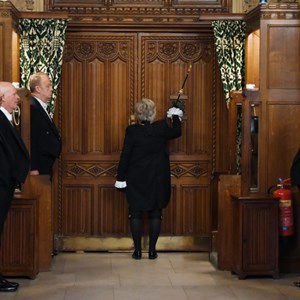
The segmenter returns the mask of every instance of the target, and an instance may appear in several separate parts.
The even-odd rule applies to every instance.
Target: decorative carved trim
[[[3,18],[13,18],[15,23],[16,22],[18,21],[19,15],[18,11],[15,7],[11,2],[7,1],[1,2],[0,0],[0,16]]]
[[[300,10],[299,3],[272,3],[270,4],[262,5],[261,8],[261,19],[284,19],[282,20],[289,19],[287,20],[295,19],[299,19],[300,17]]]
[[[82,1],[77,1],[72,4],[68,4],[63,1],[48,0],[45,6],[46,11],[59,12],[67,12],[71,18],[71,22],[81,23],[100,22],[110,24],[116,23],[120,26],[120,23],[128,25],[129,24],[146,24],[151,25],[165,23],[172,23],[180,26],[180,23],[195,23],[199,22],[199,18],[203,13],[205,14],[228,13],[228,7],[222,5],[223,0],[208,4],[207,1],[190,1],[187,3],[182,1],[170,0],[158,0],[146,1],[142,0],[120,1],[107,1],[109,0],[95,2],[95,4],[87,4]]]
[[[88,40],[89,36],[76,36],[82,38],[77,41],[71,40],[73,41],[66,40],[64,54],[64,61],[70,61],[74,56],[81,61],[90,60],[96,57],[107,60],[113,60],[118,57],[122,59],[127,60],[129,55],[130,49],[129,51],[131,41],[129,37],[124,41],[116,41],[114,36],[107,37],[103,37],[101,42]]]
[[[84,162],[66,162],[65,169],[66,177],[79,178],[115,177],[117,173],[118,162],[110,162],[112,163],[102,162],[86,161]],[[193,177],[197,178],[202,177],[207,177],[208,173],[208,162],[191,161],[187,162],[181,162],[171,163],[171,174],[177,178],[184,177]]]
[[[25,0],[26,4],[26,9],[29,10],[33,10],[34,8],[34,0]]]
[[[11,11],[9,10],[1,10],[0,15],[2,18],[10,18],[11,16]]]
[[[194,162],[183,162],[171,163],[170,167],[171,169],[171,175],[175,176],[176,178],[185,177],[193,177],[197,178],[202,177],[207,177],[208,175],[208,163],[206,162],[202,162],[196,161]]]
[[[67,177],[72,177],[76,178],[81,177],[81,178],[86,177],[84,178],[91,177],[114,177],[117,173],[117,163],[115,162],[108,163],[102,162],[87,161],[83,162],[67,162],[65,166],[65,172]]]
[[[272,3],[260,5],[255,8],[247,13],[245,19],[247,23],[247,31],[250,32],[257,30],[260,26],[260,21],[263,20],[273,19],[292,20],[294,19],[297,20],[299,19],[300,11],[299,3]]]

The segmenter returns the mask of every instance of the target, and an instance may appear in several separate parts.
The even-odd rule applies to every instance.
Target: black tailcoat
[[[0,173],[0,233],[2,232],[4,223],[12,200],[16,184],[25,182],[25,180],[29,171],[30,161],[29,154],[27,149],[19,134],[9,121],[2,111],[0,110]]]
[[[181,136],[181,123],[177,115],[173,117],[172,127],[169,126],[165,120],[158,121],[151,123],[147,122],[143,124],[137,124],[128,126],[126,130],[124,144],[119,163],[117,181],[126,181],[127,185],[126,192],[126,196],[129,203],[129,209],[136,211],[147,211],[157,209],[165,208],[169,202],[171,190],[170,170],[168,144],[168,140]]]
[[[31,170],[38,170],[40,174],[47,174],[52,175],[52,168],[55,161],[59,156],[61,151],[61,138],[58,130],[53,121],[49,117],[39,102],[32,96],[30,100],[31,124]]]

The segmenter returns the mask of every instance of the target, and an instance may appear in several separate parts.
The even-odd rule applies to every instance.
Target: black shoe
[[[294,282],[294,284],[296,287],[300,287],[300,282]]]
[[[0,292],[15,292],[17,290],[18,286],[14,286],[12,285],[4,279],[3,278],[0,282]]]
[[[3,278],[3,279],[0,280],[0,283],[4,283],[8,285],[10,285],[17,288],[19,287],[19,283],[15,282],[9,281]]]
[[[132,255],[132,258],[138,260],[140,260],[142,257],[142,252],[140,251],[134,251]]]
[[[148,256],[149,259],[153,260],[157,258],[158,256],[156,251],[149,251]]]

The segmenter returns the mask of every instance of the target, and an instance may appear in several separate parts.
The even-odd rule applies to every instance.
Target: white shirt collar
[[[0,109],[4,114],[11,123],[12,121],[12,114],[8,112],[5,108],[1,106]]]
[[[47,112],[47,103],[44,102],[35,96],[34,97]]]
[[[50,119],[51,121],[52,119],[47,109],[48,104],[44,102],[35,96],[33,96],[40,104]]]

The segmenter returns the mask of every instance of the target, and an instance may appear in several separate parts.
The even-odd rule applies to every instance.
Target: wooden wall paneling
[[[39,242],[38,251],[38,261],[39,271],[50,271],[52,266],[53,242],[54,231],[53,228],[53,207],[50,176],[48,175],[43,175],[33,176],[29,175],[24,186],[25,190],[35,197],[38,202],[38,211],[37,215],[38,223],[38,232],[37,237]]]
[[[133,39],[129,36],[121,39],[122,35],[113,37],[103,35],[97,42],[97,37],[92,37],[84,42],[84,37],[76,37],[76,43],[67,41],[68,54],[70,57],[65,59],[67,64],[73,64],[73,57],[81,57],[82,60],[77,77],[82,86],[78,86],[78,95],[82,95],[76,97],[78,107],[73,108],[80,118],[81,107],[84,118],[75,128],[74,132],[67,134],[68,137],[74,139],[77,133],[83,131],[83,135],[87,140],[82,142],[88,149],[81,149],[85,152],[97,154],[107,154],[114,153],[118,155],[123,145],[123,132],[117,128],[125,128],[128,124],[129,115],[133,112],[133,104],[135,78],[134,75],[133,53],[134,49]],[[68,85],[67,78],[72,78],[77,74],[72,74],[72,67],[69,74],[67,69],[64,82]],[[65,92],[67,97],[72,90],[72,86],[66,86]],[[66,132],[72,129],[66,125]],[[87,54],[84,47],[91,50]],[[83,121],[82,128],[77,129]],[[66,110],[72,112],[67,105]],[[82,42],[79,41],[83,38]]]
[[[4,276],[25,276],[34,279],[39,271],[39,258],[38,249],[39,245],[38,228],[38,203],[37,199],[27,195],[16,194],[12,202],[1,238],[0,262],[1,272]]]
[[[62,231],[64,235],[69,236],[90,236],[92,233],[92,210],[94,202],[94,187],[91,185],[81,185],[65,185],[63,190],[62,213]]]
[[[19,37],[17,31],[17,26],[18,22],[19,14],[13,4],[9,1],[1,1],[0,6],[0,40],[1,44],[0,49],[0,80],[2,81],[19,82],[19,43]]]
[[[116,190],[113,186],[110,185],[106,186],[98,186],[98,209],[95,205],[94,216],[94,220],[99,224],[94,224],[95,232],[93,233],[103,237],[109,237],[115,235],[119,235],[130,236],[128,217],[128,205],[126,199],[125,192],[121,192]],[[101,213],[99,216],[99,211]],[[95,231],[98,230],[98,232]]]
[[[208,236],[210,235],[211,222],[210,215],[210,203],[209,190],[207,186],[182,186],[182,205],[181,209],[183,209],[182,218],[182,223],[181,234],[184,235],[190,235],[188,234]]]
[[[85,136],[82,121],[82,102],[84,98],[83,89],[83,66],[75,57],[69,61],[66,57],[62,69],[62,77],[61,81],[63,87],[61,96],[63,100],[61,106],[61,114],[63,117],[61,128],[61,132],[63,143],[63,150],[61,156],[64,161],[64,153],[76,154],[80,154],[82,150],[83,138]],[[67,44],[67,50],[71,49],[71,44]]]
[[[175,236],[178,231],[177,226],[178,222],[177,221],[177,215],[178,217],[177,210],[178,205],[177,201],[178,197],[177,198],[177,193],[180,192],[179,188],[173,183],[171,187],[171,194],[170,201],[167,207],[163,212],[163,219],[161,231],[161,235],[170,236]]]
[[[299,20],[272,20],[266,19],[261,21],[261,31],[260,68],[260,89],[261,97],[263,97],[264,101],[286,101],[298,101],[300,93],[299,66],[299,56],[300,30]],[[278,43],[278,40],[283,41],[282,43]],[[290,59],[287,63],[288,57]]]
[[[92,58],[84,63],[85,73],[84,87],[82,104],[83,106],[83,113],[84,117],[83,121],[84,135],[84,139],[82,153],[97,154],[105,154],[105,143],[103,137],[106,137],[105,130],[105,117],[108,113],[108,108],[105,102],[105,92],[106,94],[105,85],[105,63],[96,58]],[[92,44],[95,49],[97,44]]]
[[[291,20],[281,19],[275,20],[267,18],[261,21],[261,42],[260,89],[260,96],[262,103],[262,116],[263,124],[262,128],[261,162],[260,174],[262,185],[262,191],[266,191],[271,186],[277,183],[277,177],[286,178],[290,176],[289,171],[294,156],[299,147],[297,142],[298,134],[297,127],[299,116],[299,112],[298,107],[300,95],[300,74],[299,59],[300,29],[299,20]],[[278,40],[283,41],[278,44]]]
[[[233,245],[233,241],[234,237],[232,236],[233,228],[233,216],[231,195],[240,196],[241,192],[241,175],[220,175],[219,180],[218,190],[219,194],[218,205],[218,240],[217,244],[218,254],[218,268],[222,270],[230,270],[234,253]]]
[[[267,89],[283,89],[287,90],[292,89],[300,89],[300,61],[299,57],[300,49],[300,23],[290,24],[281,23],[281,24],[268,25],[268,56],[267,61],[268,71],[268,76],[266,79]]]
[[[299,143],[294,141],[300,141],[300,126],[299,122],[300,108],[300,102],[287,102],[283,98],[281,102],[269,101],[267,107],[268,112],[267,117],[268,130],[267,139],[268,142],[266,150],[268,154],[267,169],[267,183],[269,187],[278,184],[278,178],[286,179],[290,177],[290,170],[292,163],[294,157],[299,148]]]

